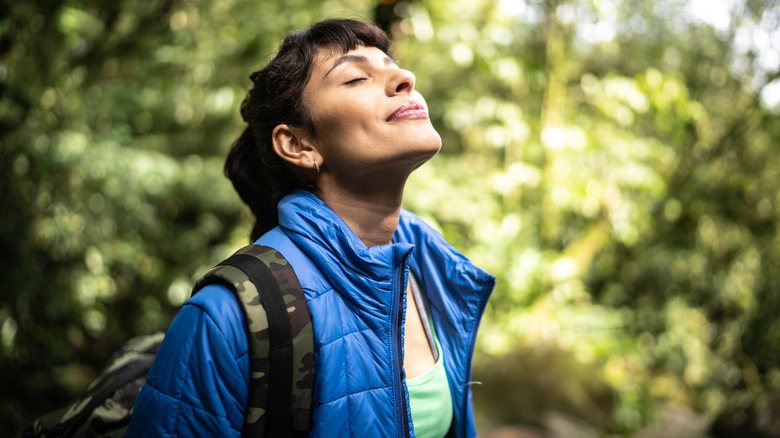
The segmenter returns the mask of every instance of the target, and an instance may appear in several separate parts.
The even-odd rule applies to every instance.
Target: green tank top
[[[419,438],[443,438],[449,430],[453,416],[453,405],[446,372],[443,355],[439,354],[438,359],[433,367],[421,375],[411,379],[407,379],[407,385],[410,401],[410,407],[415,436]],[[439,340],[434,331],[434,337],[437,349],[441,352]]]
[[[418,308],[418,312],[423,320],[423,326],[434,356],[435,362],[434,366],[423,374],[406,381],[410,402],[410,407],[415,437],[420,438],[443,438],[449,430],[452,422],[453,414],[452,398],[445,367],[444,356],[441,352],[441,346],[433,322],[430,316],[427,301],[413,276],[410,274],[410,283]]]

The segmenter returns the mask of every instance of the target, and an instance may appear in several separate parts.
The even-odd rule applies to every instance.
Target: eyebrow
[[[342,64],[351,62],[356,63],[368,63],[369,61],[367,57],[360,55],[346,55],[339,58],[335,61],[333,65],[323,77],[323,79],[329,75],[333,70]],[[393,59],[388,56],[384,56],[384,64],[387,65],[393,64],[394,65],[398,65]]]

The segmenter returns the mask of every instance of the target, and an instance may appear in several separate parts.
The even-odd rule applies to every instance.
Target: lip
[[[403,119],[421,119],[428,118],[427,110],[418,102],[414,100],[409,100],[394,111],[391,115],[387,117],[386,122]]]

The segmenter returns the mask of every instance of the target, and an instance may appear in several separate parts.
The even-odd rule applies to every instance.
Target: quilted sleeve
[[[248,346],[241,309],[233,293],[223,286],[210,284],[185,303],[170,326],[135,406],[127,433],[127,437],[199,436],[239,437],[244,420],[248,387],[249,369]]]

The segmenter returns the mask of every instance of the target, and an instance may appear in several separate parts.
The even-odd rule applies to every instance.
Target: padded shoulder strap
[[[250,383],[246,415],[242,436],[258,437],[291,436],[296,431],[307,432],[311,427],[311,404],[314,379],[314,345],[311,318],[305,297],[292,267],[282,255],[273,248],[257,245],[250,245],[240,250],[206,274],[196,283],[193,294],[208,284],[217,283],[222,284],[235,291],[245,317],[250,351]]]

